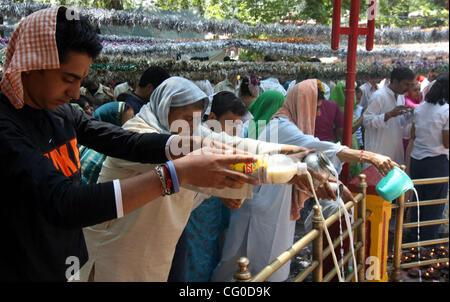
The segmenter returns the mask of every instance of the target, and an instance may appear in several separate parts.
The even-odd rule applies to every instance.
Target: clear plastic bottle
[[[231,166],[231,169],[257,177],[262,184],[283,184],[287,183],[296,175],[307,173],[307,164],[299,161],[295,161],[289,156],[282,154],[276,154],[274,155],[262,155],[258,156],[258,161],[254,163],[240,163]]]
[[[338,182],[329,182],[330,186],[334,191],[337,197],[341,197],[343,192],[343,184],[339,180],[339,176],[335,168],[331,162],[328,158],[323,152],[318,151],[313,153],[308,154],[302,161],[307,164],[307,167],[314,171],[317,174],[321,175],[323,179],[333,178]],[[314,178],[313,179],[314,186],[319,186],[322,182]]]

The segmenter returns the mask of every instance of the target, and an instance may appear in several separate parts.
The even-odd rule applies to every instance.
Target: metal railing
[[[403,194],[397,199],[397,203],[391,206],[392,209],[397,209],[394,242],[394,257],[393,265],[387,268],[387,271],[391,271],[390,281],[399,282],[403,281],[401,270],[404,269],[440,263],[448,262],[450,258],[441,258],[422,261],[419,258],[419,261],[401,264],[403,249],[405,249],[445,243],[449,243],[449,238],[436,239],[432,240],[420,241],[406,243],[402,243],[403,235],[403,230],[406,228],[411,228],[419,226],[417,222],[404,223],[405,209],[410,207],[425,206],[448,203],[448,198],[444,199],[429,200],[416,202],[405,202],[405,194]],[[438,177],[440,178],[417,179],[412,181],[415,186],[443,183],[448,183],[450,177]],[[440,219],[424,221],[420,221],[420,226],[425,226],[436,225],[446,223],[448,224],[449,220],[448,218],[444,219]],[[401,166],[404,171],[406,166]]]
[[[293,282],[301,282],[305,280],[308,275],[312,273],[314,282],[329,282],[337,273],[335,268],[331,269],[324,277],[323,272],[323,259],[327,257],[331,252],[331,248],[329,245],[324,251],[323,246],[323,224],[329,227],[338,220],[340,215],[343,215],[343,211],[339,211],[330,216],[324,221],[321,219],[320,210],[316,204],[313,208],[314,214],[312,219],[313,229],[300,239],[252,278],[251,274],[247,267],[250,262],[248,258],[242,257],[238,259],[239,270],[234,275],[235,282],[261,282],[266,280],[281,267],[284,265],[305,247],[312,243],[312,263],[292,279]],[[357,204],[357,218],[352,224],[352,231],[356,229],[356,239],[354,243],[354,249],[357,260],[357,267],[347,276],[345,281],[352,281],[357,272],[359,281],[364,281],[365,274],[364,270],[365,254],[365,248],[366,220],[368,216],[366,209],[366,192],[367,186],[364,174],[360,174],[358,188],[359,193],[354,197],[355,201],[350,201],[345,204],[345,208],[347,211]],[[352,259],[352,253],[350,250],[343,258],[343,262],[346,263]],[[340,238],[336,238],[333,243],[334,250],[340,243]],[[347,229],[342,235],[342,241],[349,236],[349,232]]]

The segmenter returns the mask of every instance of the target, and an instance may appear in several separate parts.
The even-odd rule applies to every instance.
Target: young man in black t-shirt
[[[98,121],[69,105],[70,99],[79,99],[80,82],[87,76],[91,62],[101,52],[101,44],[94,30],[84,18],[67,18],[66,7],[55,7],[36,12],[23,20],[10,39],[4,69],[0,97],[0,189],[4,197],[0,213],[0,235],[2,242],[0,253],[0,281],[65,281],[85,263],[88,257],[82,231],[83,227],[120,217],[142,206],[161,195],[177,193],[176,181],[179,185],[190,184],[202,187],[241,187],[243,183],[257,184],[254,179],[228,169],[231,163],[256,160],[251,155],[223,155],[220,149],[209,149],[211,153],[200,156],[190,154],[172,161],[169,147],[180,140],[177,136],[133,133],[116,126]],[[80,185],[80,165],[77,147],[78,143],[110,156],[147,163],[166,163],[163,167],[133,178],[92,185]],[[68,271],[75,264],[73,271]]]

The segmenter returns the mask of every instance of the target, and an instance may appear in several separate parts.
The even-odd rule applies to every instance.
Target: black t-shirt
[[[166,161],[165,148],[169,135],[141,134],[130,132],[111,124],[98,121],[67,104],[60,107],[56,111],[36,110],[26,105],[21,109],[15,109],[4,95],[0,93],[0,191],[2,195],[0,209],[0,280],[11,281],[66,281],[66,270],[72,270],[74,255],[79,261],[80,268],[88,259],[82,228],[109,220],[117,217],[113,182],[91,185],[81,185],[80,166],[77,144],[81,144],[107,155],[132,161],[147,163],[160,163]]]

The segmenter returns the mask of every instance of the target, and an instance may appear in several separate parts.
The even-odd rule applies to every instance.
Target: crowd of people
[[[406,164],[412,178],[448,176],[448,74],[415,75],[409,68],[394,68],[389,79],[366,79],[357,82],[354,103],[352,148],[342,145],[344,123],[345,85],[343,81],[289,80],[263,75],[230,75],[217,84],[175,76],[157,66],[149,66],[135,82],[107,83],[88,77],[89,66],[102,50],[100,40],[87,20],[66,20],[64,7],[41,10],[26,17],[11,38],[0,84],[0,137],[2,144],[2,190],[13,194],[13,200],[3,207],[0,221],[5,245],[1,252],[0,280],[89,281],[231,281],[237,268],[236,260],[243,255],[251,259],[250,272],[257,273],[293,244],[296,223],[300,219],[307,226],[311,224],[311,190],[304,175],[295,176],[288,184],[276,185],[261,184],[251,176],[228,169],[230,164],[257,161],[255,155],[283,153],[300,160],[313,151],[323,151],[340,174],[343,163],[350,163],[352,177],[371,164],[384,176],[395,166]],[[326,218],[337,210],[337,197],[347,201],[353,198],[346,187],[342,196],[336,196],[327,179],[318,179],[321,184],[315,187]],[[417,188],[421,200],[446,198],[448,185],[440,184]],[[439,219],[444,211],[442,204],[421,209],[421,219]],[[270,277],[268,281],[285,281],[290,273],[288,263]],[[423,241],[439,237],[438,226],[421,229]],[[78,267],[71,271],[67,261],[71,256],[78,260]],[[46,34],[41,40],[35,38],[37,26]],[[186,153],[177,152],[186,140],[190,143]]]

